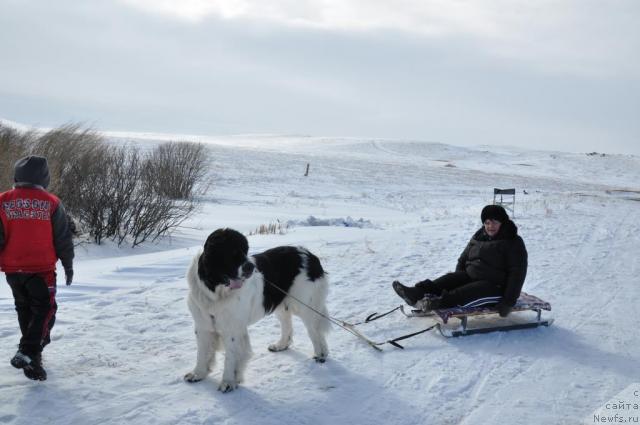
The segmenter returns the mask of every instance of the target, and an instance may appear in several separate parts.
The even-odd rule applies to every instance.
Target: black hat
[[[17,183],[28,183],[41,186],[46,189],[50,182],[50,178],[47,159],[40,156],[32,155],[19,159],[15,164],[15,168],[14,181]]]
[[[509,221],[509,217],[507,213],[503,207],[499,205],[487,205],[482,209],[481,216],[481,221],[484,223],[487,219],[491,219],[496,220],[502,223]]]

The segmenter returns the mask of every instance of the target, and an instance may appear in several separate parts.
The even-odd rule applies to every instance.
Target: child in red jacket
[[[57,305],[55,300],[56,288],[56,261],[60,259],[65,271],[67,286],[72,283],[74,250],[68,217],[60,200],[54,195],[46,191],[50,179],[46,157],[28,156],[17,161],[15,165],[15,184],[13,189],[0,194],[0,270],[4,272],[13,294],[20,328],[22,335],[17,354],[10,360],[13,366],[22,370],[29,379],[38,380],[45,380],[47,375],[42,365],[41,351],[50,341],[50,332],[54,324]]]

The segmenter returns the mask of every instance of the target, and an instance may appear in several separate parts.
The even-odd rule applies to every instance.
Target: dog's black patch
[[[267,250],[267,251],[253,256],[255,260],[257,269],[263,274],[264,280],[264,289],[263,306],[266,312],[270,313],[282,302],[292,285],[295,278],[299,273],[302,266],[302,259],[297,248],[289,246],[283,246]]]
[[[319,259],[315,255],[305,249],[301,254],[306,255],[307,259],[307,275],[310,281],[314,281],[324,276],[325,272],[322,267]]]
[[[303,256],[307,257],[307,273],[312,281],[323,276],[324,272],[317,257],[305,250],[289,246],[283,246],[274,248],[253,256],[255,260],[257,269],[262,273],[264,278],[263,305],[266,312],[270,313],[282,302],[303,266]]]

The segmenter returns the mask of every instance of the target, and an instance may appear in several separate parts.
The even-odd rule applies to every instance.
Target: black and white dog
[[[215,352],[224,349],[225,353],[224,370],[219,390],[226,392],[236,389],[242,377],[252,352],[247,327],[274,311],[281,324],[281,339],[268,347],[271,352],[286,350],[292,342],[292,313],[302,319],[314,348],[314,360],[324,362],[328,354],[326,336],[330,327],[329,321],[316,312],[328,316],[326,301],[329,282],[318,258],[304,248],[285,246],[277,247],[247,258],[249,241],[241,234],[233,229],[217,229],[207,238],[203,252],[195,256],[187,273],[189,288],[188,305],[194,320],[197,343],[197,362],[193,371],[184,375],[187,382],[199,381],[206,377],[212,369],[215,361]]]

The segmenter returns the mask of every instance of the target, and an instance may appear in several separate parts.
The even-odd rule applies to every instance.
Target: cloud
[[[229,20],[266,21],[287,26],[317,28],[329,31],[351,31],[370,32],[391,30],[412,34],[417,37],[445,38],[452,37],[474,40],[479,47],[499,58],[518,61],[546,73],[559,73],[603,77],[640,77],[640,59],[637,54],[640,49],[640,3],[634,0],[615,0],[607,3],[597,0],[394,0],[298,0],[120,0],[125,4],[152,13],[197,22],[212,16]]]
[[[610,46],[606,37],[584,49],[565,53],[582,39],[585,29],[575,30],[572,24],[589,21],[594,14],[586,0],[582,12],[559,10],[545,18],[528,5],[508,7],[499,2],[450,0],[445,2],[399,0],[393,9],[378,0],[362,3],[353,0],[305,2],[268,1],[269,6],[249,1],[231,3],[202,1],[130,3],[134,0],[56,0],[0,0],[0,48],[4,58],[0,73],[0,117],[29,124],[52,126],[71,121],[87,122],[105,130],[118,130],[220,134],[255,132],[422,139],[455,144],[513,144],[529,147],[585,151],[638,151],[640,96],[639,74],[630,71],[637,66],[638,56],[627,53],[639,37]],[[636,30],[625,23],[633,14],[629,7],[601,14],[601,27],[592,37],[619,24],[611,37],[623,39]],[[551,4],[541,0],[540,9],[550,13]]]

